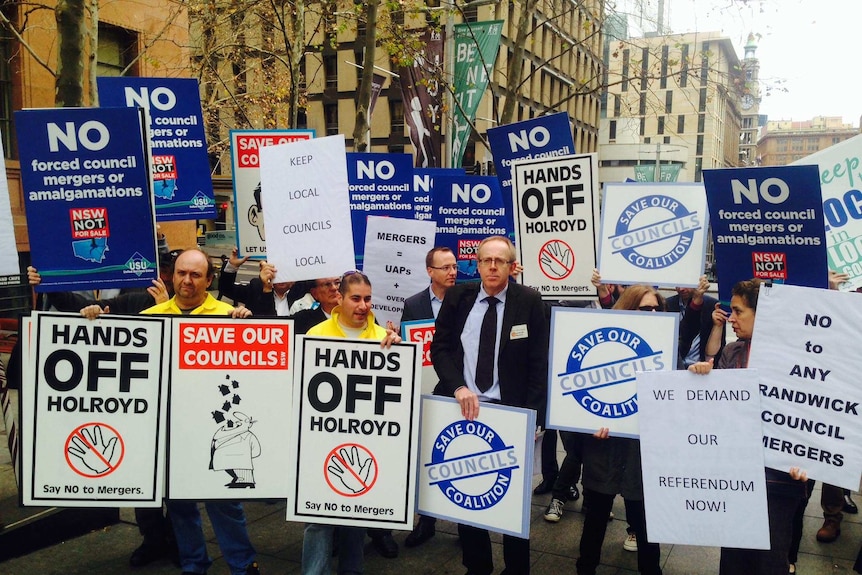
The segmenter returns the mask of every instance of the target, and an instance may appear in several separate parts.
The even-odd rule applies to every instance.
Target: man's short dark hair
[[[368,277],[363,273],[356,270],[351,270],[342,275],[339,287],[339,291],[342,296],[346,295],[349,286],[355,284],[364,284],[371,287],[371,283]]]
[[[438,246],[433,248],[427,252],[425,261],[426,263],[426,267],[433,267],[433,263],[434,257],[436,253],[450,253],[454,254],[450,248],[443,246]]]

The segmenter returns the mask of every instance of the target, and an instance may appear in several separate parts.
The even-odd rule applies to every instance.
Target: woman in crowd
[[[769,550],[721,548],[720,575],[735,575],[742,573],[753,575],[786,575],[789,571],[788,555],[791,547],[794,514],[806,495],[807,474],[794,466],[788,473],[766,468],[766,484],[771,546]],[[708,360],[696,363],[689,367],[690,372],[707,375],[713,367],[713,356],[717,353],[719,345],[718,340],[726,322],[730,323],[738,339],[725,347],[715,368],[723,369],[747,368],[761,280],[753,279],[737,283],[732,289],[731,310],[729,316],[717,306],[713,314],[713,327],[706,349]]]
[[[640,451],[640,442],[634,439],[609,437],[609,428],[601,428],[592,436],[585,439],[583,450],[583,477],[585,518],[580,544],[580,556],[577,562],[577,575],[594,575],[601,560],[601,551],[614,498],[619,493],[624,497],[627,519],[637,538],[638,571],[643,575],[661,575],[659,544],[647,543]],[[665,307],[664,299],[653,287],[645,285],[636,285],[626,288],[612,308],[619,310],[664,311]]]

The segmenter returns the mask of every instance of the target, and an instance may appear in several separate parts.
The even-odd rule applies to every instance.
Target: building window
[[[463,10],[463,16],[465,22],[478,22],[478,5],[468,5]]]
[[[338,104],[325,104],[324,107],[325,126],[326,136],[339,134],[338,115]]]
[[[703,154],[704,142],[704,137],[701,133],[697,136],[696,145],[696,155],[698,156],[702,156]]]
[[[702,174],[703,158],[698,156],[695,160],[695,170],[694,179],[696,183],[702,181]]]
[[[703,42],[701,52],[701,59],[700,82],[701,86],[706,86],[708,78],[709,66],[709,42]]]
[[[354,63],[358,66],[355,68],[356,72],[356,85],[358,90],[361,85],[363,72],[364,59],[363,55],[365,50],[359,50],[354,53]]]
[[[644,115],[646,114],[646,92],[643,92],[639,94],[639,115],[643,116]]]
[[[16,50],[15,41],[5,27],[0,27],[0,135],[2,141],[4,156],[11,159],[16,157],[13,123],[13,61]]]
[[[668,65],[668,61],[669,47],[663,44],[661,52],[660,86],[661,89],[666,89],[667,85]]]
[[[404,136],[404,113],[403,102],[400,100],[389,100],[390,122],[390,132],[392,136]]]
[[[648,86],[648,70],[649,52],[648,48],[643,48],[642,51],[641,74],[640,90],[646,90]]]
[[[671,113],[672,111],[673,92],[670,90],[666,92],[665,103],[665,113]]]
[[[687,43],[681,47],[681,60],[680,83],[680,87],[685,88],[687,85],[688,61],[689,57],[689,49]]]
[[[622,74],[621,87],[621,91],[625,93],[628,89],[628,87],[630,56],[630,51],[626,48],[623,52]]]
[[[699,114],[698,117],[698,121],[697,132],[702,134],[705,130],[705,114]]]
[[[299,108],[297,112],[297,128],[302,129],[307,129],[308,127],[307,116],[307,112],[305,108]]]
[[[137,76],[138,37],[137,33],[120,27],[99,22],[98,35],[97,76]]]
[[[677,132],[681,136],[684,132],[685,120],[685,116],[683,115],[679,115],[678,117]]]
[[[707,89],[702,87],[699,91],[699,101],[698,108],[700,112],[705,112],[707,104]]]
[[[609,140],[613,142],[616,138],[617,122],[615,121],[610,121],[609,124]]]
[[[644,144],[650,144],[651,142],[651,137],[644,137]]]
[[[614,99],[613,110],[613,117],[619,117],[621,112],[621,97],[618,95],[611,95]]]
[[[325,76],[325,88],[337,88],[338,84],[337,55],[333,54],[323,55],[323,61]]]
[[[665,136],[663,139],[663,143],[666,144],[670,144],[671,142],[671,137],[669,136]]]
[[[664,134],[665,128],[665,117],[663,116],[659,116],[658,119],[657,134],[661,135]]]
[[[640,120],[639,133],[640,136],[644,136],[645,132],[645,118],[641,116]]]

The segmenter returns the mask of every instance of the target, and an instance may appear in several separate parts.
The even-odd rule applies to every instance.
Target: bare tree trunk
[[[79,107],[84,105],[83,97],[84,93],[83,85],[84,73],[85,0],[59,0],[55,11],[59,41],[58,50],[58,68],[56,80],[55,103],[58,107]]]
[[[293,128],[297,127],[301,93],[300,87],[302,83],[301,72],[301,63],[305,56],[306,43],[305,38],[306,31],[305,26],[305,0],[296,0],[294,5],[295,9],[293,16],[293,42],[290,48],[290,65],[291,89],[288,110],[289,126]]]
[[[380,0],[368,0],[366,15],[366,33],[364,49],[362,80],[358,92],[355,127],[353,135],[354,141],[354,150],[358,152],[367,152],[370,142],[370,123],[369,110],[373,79],[376,43],[377,13]]]
[[[88,90],[90,106],[98,106],[98,96],[96,80],[98,69],[98,49],[99,27],[99,0],[89,0],[89,11],[90,15],[88,36],[89,40],[88,69]]]
[[[506,97],[500,120],[501,125],[511,124],[516,108],[518,92],[522,83],[523,71],[523,59],[525,51],[524,47],[531,32],[532,21],[539,0],[524,0],[522,7],[523,11],[520,15],[517,26],[517,32],[513,47],[513,51],[508,63],[506,86]]]

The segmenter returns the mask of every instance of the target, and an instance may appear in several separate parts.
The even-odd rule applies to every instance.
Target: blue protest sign
[[[184,78],[98,77],[97,82],[100,105],[106,107],[141,107],[148,111],[152,158],[153,186],[157,219],[161,221],[207,219],[215,218],[217,214],[215,204],[197,80]]]
[[[794,285],[827,288],[827,257],[819,172],[817,166],[782,166],[757,168],[704,170],[703,174],[712,229],[719,286],[719,300],[730,301],[732,286],[739,281],[755,278]]]
[[[414,215],[413,206],[413,158],[408,154],[347,153],[347,168],[355,254],[357,265],[361,270],[364,257],[364,250],[367,216],[372,215],[412,219]]]
[[[492,154],[497,175],[500,181],[506,203],[507,213],[512,213],[511,176],[511,166],[514,161],[524,159],[549,158],[575,154],[572,132],[567,113],[561,112],[524,121],[488,129],[488,139]]]
[[[458,267],[458,281],[478,279],[478,270],[476,261],[478,245],[482,239],[492,235],[513,236],[512,214],[506,210],[498,178],[491,176],[466,176],[437,176],[434,183],[434,218],[437,224],[437,245],[449,247],[456,256]]]
[[[466,174],[465,170],[461,168],[414,168],[413,173],[413,189],[414,219],[422,220],[433,218],[433,208],[434,184],[435,178],[449,175],[462,176]]]
[[[144,143],[144,128],[141,111],[129,108],[59,108],[15,112],[23,192],[28,225],[32,262],[43,278],[37,289],[41,292],[146,286],[157,277],[155,226],[148,163]]]

